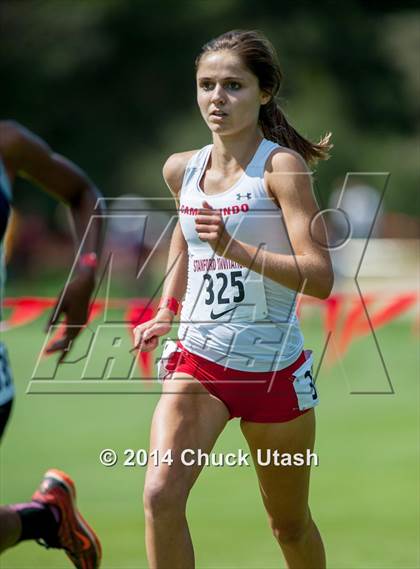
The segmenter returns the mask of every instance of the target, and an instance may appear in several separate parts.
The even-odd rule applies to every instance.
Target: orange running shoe
[[[67,555],[77,569],[99,569],[102,552],[98,537],[78,511],[76,507],[76,494],[74,482],[66,473],[56,469],[50,469],[45,474],[39,487],[33,495],[32,500],[58,509],[60,513],[60,520],[56,540],[49,542],[40,542],[47,547],[60,548],[64,549]]]

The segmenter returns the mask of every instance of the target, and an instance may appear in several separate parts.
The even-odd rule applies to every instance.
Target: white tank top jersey
[[[243,371],[268,372],[282,369],[292,364],[303,350],[303,339],[295,309],[297,293],[260,274],[227,259],[214,254],[209,244],[200,240],[195,229],[195,218],[205,199],[213,208],[221,211],[228,232],[233,238],[267,251],[289,255],[293,254],[284,224],[281,210],[269,196],[264,183],[264,174],[267,160],[279,145],[264,139],[239,180],[230,189],[215,195],[206,195],[199,186],[211,153],[212,144],[203,148],[191,158],[187,165],[180,194],[179,219],[183,234],[188,245],[188,277],[186,294],[182,306],[180,327],[178,333],[179,340],[188,351],[226,367]]]

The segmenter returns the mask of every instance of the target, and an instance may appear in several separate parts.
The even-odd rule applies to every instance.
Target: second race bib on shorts
[[[305,350],[305,355],[306,361],[298,369],[293,372],[294,380],[293,384],[298,402],[299,410],[303,411],[312,408],[319,404],[319,400],[313,377],[313,355],[311,350]]]
[[[181,353],[181,349],[175,341],[169,339],[165,341],[165,342],[161,357],[157,363],[157,380],[161,383],[166,379],[170,378],[172,372],[169,368],[169,363],[172,359],[175,354]]]
[[[200,322],[230,322],[247,321],[251,322],[265,319],[267,315],[267,307],[263,276],[223,257],[216,257],[203,259],[192,256],[189,262],[189,286],[183,308],[184,315],[189,321]]]

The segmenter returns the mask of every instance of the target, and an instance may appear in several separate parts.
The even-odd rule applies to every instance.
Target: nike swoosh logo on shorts
[[[213,309],[210,314],[210,318],[215,320],[232,311],[236,309],[236,306],[232,308],[217,314],[214,314]]]

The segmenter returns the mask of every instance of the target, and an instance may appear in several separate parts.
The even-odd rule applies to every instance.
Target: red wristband
[[[158,310],[164,308],[166,308],[172,311],[175,315],[178,313],[179,307],[179,301],[174,297],[167,297],[161,299],[158,306]]]
[[[98,265],[98,262],[96,253],[92,252],[90,253],[85,253],[80,256],[79,261],[79,266],[82,267],[87,267],[96,269]]]

